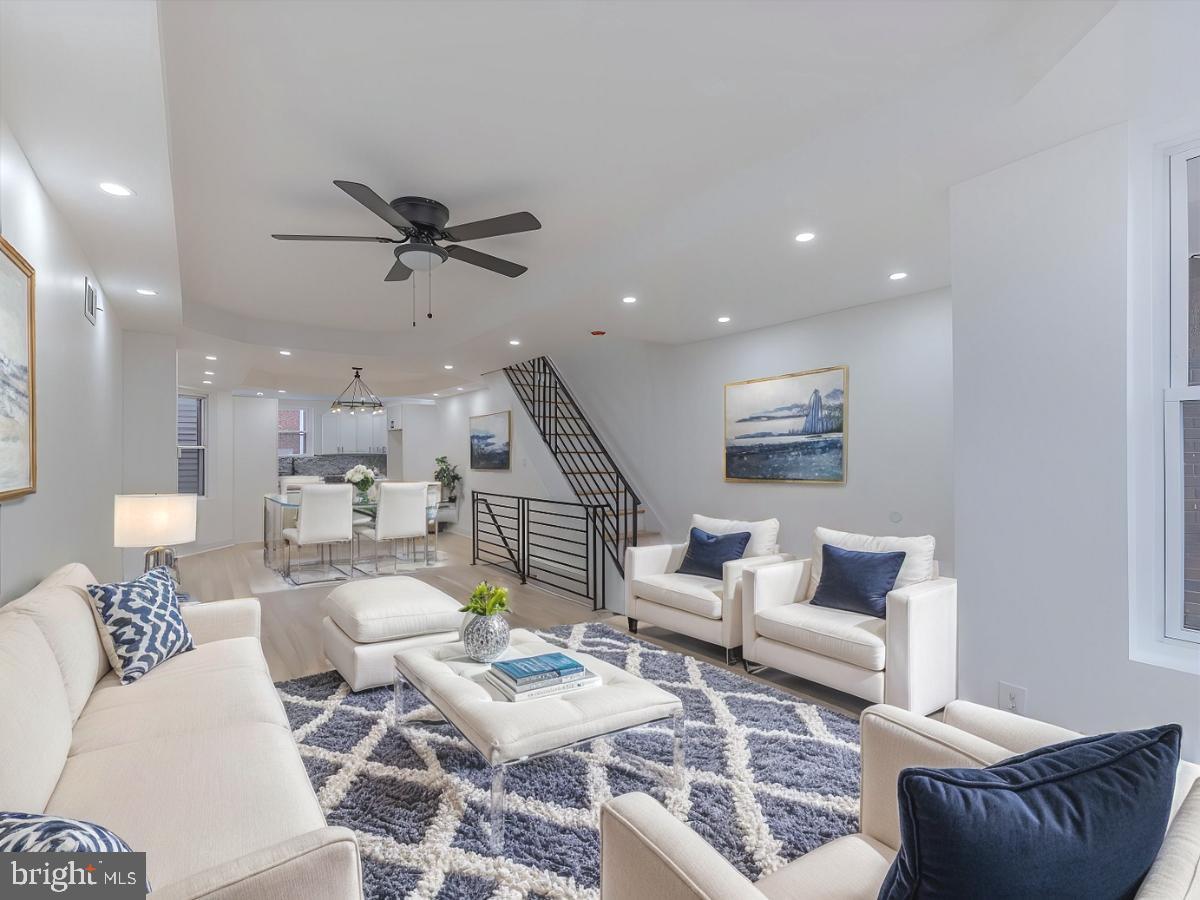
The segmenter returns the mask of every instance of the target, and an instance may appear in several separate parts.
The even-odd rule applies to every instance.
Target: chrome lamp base
[[[180,574],[176,562],[176,553],[172,547],[157,546],[146,551],[144,559],[144,571],[148,572],[152,569],[165,566],[171,571],[174,580],[177,584],[181,582]]]

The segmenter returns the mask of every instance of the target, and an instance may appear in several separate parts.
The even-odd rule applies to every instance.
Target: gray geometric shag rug
[[[432,707],[413,712],[403,726],[396,722],[388,686],[353,694],[335,671],[277,684],[300,750],[328,823],[354,829],[361,845],[367,900],[509,898],[595,900],[599,895],[599,808],[608,798],[640,790],[654,796],[753,881],[824,843],[857,830],[859,791],[859,728],[856,720],[756,681],[638,639],[597,622],[539,631],[547,641],[585,652],[647,679],[682,698],[686,720],[686,788],[663,788],[670,770],[670,728],[647,726],[514,766],[507,776],[506,846],[503,855],[491,854],[485,830],[490,782],[480,756],[446,723],[432,720]]]

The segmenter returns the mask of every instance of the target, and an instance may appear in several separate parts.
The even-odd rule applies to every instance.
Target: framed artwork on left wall
[[[35,323],[35,270],[4,237],[0,235],[0,503],[36,491]]]

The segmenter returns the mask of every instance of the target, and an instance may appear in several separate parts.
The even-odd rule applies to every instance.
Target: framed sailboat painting
[[[725,480],[735,482],[765,482],[843,484],[846,479],[846,430],[848,402],[848,369],[845,365],[725,384]]]
[[[36,491],[36,424],[34,355],[35,351],[35,274],[33,268],[9,242],[0,235],[0,503]]]

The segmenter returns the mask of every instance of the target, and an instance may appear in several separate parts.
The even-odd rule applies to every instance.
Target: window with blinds
[[[206,453],[205,443],[206,435],[205,413],[206,402],[203,397],[182,394],[177,396],[177,437],[178,493],[205,495]]]
[[[1165,613],[1166,636],[1200,642],[1200,142],[1170,157],[1171,321],[1171,363],[1165,399],[1166,593],[1167,603]]]

